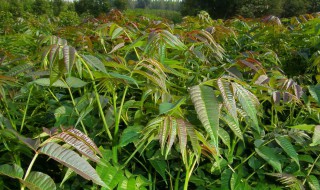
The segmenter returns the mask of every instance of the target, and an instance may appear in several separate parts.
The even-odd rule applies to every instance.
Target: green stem
[[[72,103],[77,114],[79,117],[80,114],[76,106],[76,104],[74,98],[72,94],[71,88],[68,87],[68,91],[71,99],[72,101]],[[83,123],[81,119],[80,123],[85,134],[88,136],[88,134],[84,124]],[[64,82],[66,85],[68,84],[64,81]]]
[[[181,171],[179,170],[176,178],[174,186],[174,190],[179,190],[179,186],[180,174]]]
[[[85,61],[80,57],[82,56],[77,56],[79,57],[86,68],[89,74],[92,81],[93,86],[95,95],[97,101],[98,107],[100,114],[100,115],[102,119],[105,130],[110,140],[113,140],[113,138],[109,129],[109,127],[106,121],[106,120],[101,104],[100,100],[100,96],[97,89],[93,75]]]
[[[184,190],[188,190],[188,184],[193,171],[196,163],[197,159],[194,159],[193,161],[194,155],[192,154],[190,158],[190,162],[191,162],[189,166],[187,166],[186,171],[186,175],[184,185]]]
[[[307,174],[307,175],[304,180],[303,182],[303,186],[304,185],[307,179],[307,178],[311,173],[315,165],[319,159],[320,158],[320,154],[319,154],[315,161],[313,163]]]
[[[20,134],[22,132],[25,121],[26,116],[30,100],[31,94],[32,91],[34,86],[32,85],[30,89],[27,101],[25,110],[24,111],[23,117],[20,129]]]
[[[36,152],[33,158],[30,163],[25,175],[23,179],[25,181],[29,175],[34,164],[36,159],[37,159],[37,158],[39,154],[40,153]],[[21,187],[21,190],[24,190],[25,188],[25,187],[23,184]]]

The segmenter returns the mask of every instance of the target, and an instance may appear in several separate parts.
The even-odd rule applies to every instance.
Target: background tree
[[[114,3],[113,3],[116,8],[120,10],[124,10],[128,8],[128,1],[126,0],[115,0]]]
[[[52,13],[49,1],[45,0],[35,0],[32,5],[32,13],[33,13],[37,15],[49,14],[51,11]]]
[[[76,12],[80,15],[84,13],[89,13],[95,16],[97,16],[101,13],[107,13],[110,9],[110,4],[108,0],[80,0],[75,2],[75,8]]]

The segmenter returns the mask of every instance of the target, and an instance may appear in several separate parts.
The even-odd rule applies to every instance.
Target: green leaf
[[[219,118],[220,112],[218,101],[212,88],[207,86],[201,86],[197,85],[190,88],[189,91],[190,95],[199,119],[206,130],[210,137],[213,141],[215,147],[218,147],[218,138]]]
[[[66,79],[66,83],[67,83],[69,87],[74,88],[80,88],[86,85],[87,83],[78,78],[74,77],[69,77]]]
[[[243,134],[239,126],[239,123],[236,121],[235,121],[233,117],[232,117],[228,114],[223,114],[221,117],[222,120],[225,121],[225,122],[228,126],[234,133],[234,134],[242,140],[243,140]]]
[[[50,84],[50,79],[48,78],[42,78],[38,79],[34,81],[33,82],[41,86],[45,86],[47,87],[52,86],[55,87],[68,88],[68,87],[63,81],[59,80],[55,81],[51,86]]]
[[[12,165],[6,164],[0,166],[0,173],[1,175],[5,175],[12,178],[21,179],[23,178],[24,173],[23,169],[19,166],[15,164]]]
[[[103,187],[102,190],[112,190],[120,183],[124,180],[126,180],[126,179],[122,170],[121,169],[121,168],[113,166],[109,163],[105,163],[103,164],[99,164],[96,169],[101,178],[106,185],[106,187]]]
[[[314,86],[308,86],[309,90],[309,91],[311,95],[315,100],[318,104],[319,106],[320,104],[320,84],[318,84]]]
[[[92,67],[93,67],[104,73],[107,73],[107,71],[104,65],[97,57],[90,55],[81,55],[81,56],[86,62],[87,63]]]
[[[229,169],[227,169],[223,171],[221,175],[221,190],[229,190],[231,187],[230,181],[232,176],[232,171]]]
[[[149,159],[150,162],[154,169],[162,176],[163,180],[167,183],[166,177],[165,173],[166,175],[166,170],[167,166],[165,160],[161,159]]]
[[[181,98],[176,102],[173,104],[174,103],[164,102],[159,105],[159,114],[163,114],[171,111],[177,108],[182,104],[185,102],[186,98],[187,97],[183,97]]]
[[[139,139],[140,134],[142,130],[142,126],[138,125],[134,125],[136,126],[130,126],[125,129],[122,134],[119,141],[119,145],[122,147],[126,146],[126,145],[135,141],[138,139]]]
[[[262,146],[258,148],[255,148],[255,150],[260,157],[261,157],[271,165],[276,170],[280,173],[282,173],[282,167],[277,155],[275,152],[275,150],[271,148],[264,146]]]
[[[314,175],[310,175],[307,179],[310,189],[315,190],[319,190],[320,188],[319,179],[315,176]]]
[[[112,33],[111,40],[112,38],[112,40],[116,38],[123,33],[124,29],[120,27],[116,28]]]
[[[230,137],[227,131],[226,132],[223,128],[219,127],[218,132],[218,134],[223,143],[230,149],[230,141],[231,143]]]
[[[39,172],[30,172],[26,180],[21,180],[22,183],[31,190],[55,190],[56,188],[56,186],[52,178],[46,174]]]
[[[244,88],[240,85],[236,83],[232,83],[233,88],[236,93],[236,94],[241,105],[244,110],[252,120],[253,121],[253,125],[257,132],[260,133],[261,129],[260,129],[257,117],[257,110],[255,105],[259,103],[256,101],[256,97],[250,92]]]
[[[237,123],[238,123],[237,115],[237,111],[236,104],[233,94],[230,88],[230,83],[223,80],[224,79],[219,78],[217,81],[218,86],[223,98],[225,107],[226,107],[228,112],[230,116],[232,116],[234,121]]]
[[[301,124],[300,125],[290,126],[287,127],[301,130],[310,131],[310,132],[314,131],[315,125]]]
[[[275,138],[276,141],[289,156],[296,162],[299,167],[300,167],[299,162],[298,154],[297,153],[290,141],[285,137],[281,136],[279,136]]]
[[[312,144],[311,142],[310,146],[316,146],[320,144],[320,125],[316,125],[318,126],[315,126],[314,133],[312,139]]]
[[[68,167],[75,171],[75,172],[83,177],[88,180],[92,180],[95,183],[102,186],[105,186],[105,183],[101,180],[99,176],[91,165],[83,158],[73,151],[65,148],[56,143],[50,142],[46,144],[40,149],[40,152],[49,156],[55,160]]]

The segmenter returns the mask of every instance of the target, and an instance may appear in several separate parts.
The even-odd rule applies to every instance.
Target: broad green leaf
[[[312,190],[318,190],[320,189],[319,178],[315,177],[317,176],[311,175],[307,178],[307,179],[309,186]]]
[[[201,86],[197,85],[190,88],[189,91],[190,95],[199,119],[206,130],[210,137],[213,141],[215,147],[218,147],[218,135],[219,121],[219,117],[220,113],[218,101],[212,88],[207,86]]]
[[[311,142],[310,146],[316,146],[320,144],[320,125],[319,125],[315,126],[315,127],[312,139],[312,144]]]
[[[66,79],[66,83],[67,83],[69,87],[74,88],[80,88],[86,85],[87,83],[78,78],[74,77],[69,77]]]
[[[244,110],[252,120],[253,121],[253,125],[255,129],[259,134],[261,130],[262,129],[260,129],[257,117],[257,113],[258,113],[255,105],[257,102],[255,101],[256,97],[253,97],[252,93],[247,90],[240,85],[236,83],[232,83],[233,88],[236,94],[241,105]]]
[[[52,86],[55,87],[68,88],[68,87],[63,81],[59,80],[55,81],[51,86],[50,84],[50,79],[48,78],[42,78],[38,79],[34,81],[33,82],[41,86],[45,86],[47,87]]]
[[[28,187],[28,189],[33,190],[55,190],[56,188],[56,186],[52,178],[46,174],[39,172],[30,172],[26,180],[21,180],[22,183]]]
[[[119,141],[119,145],[122,147],[126,146],[126,145],[135,141],[138,140],[139,137],[142,130],[142,126],[138,125],[134,125],[136,126],[130,126],[125,129],[122,134]]]
[[[314,129],[316,125],[300,124],[302,125],[289,126],[287,127],[301,130],[310,131],[310,132],[314,131]]]
[[[226,122],[226,123],[230,129],[234,132],[234,134],[242,140],[243,140],[243,134],[239,126],[239,123],[236,121],[235,121],[233,117],[232,117],[228,114],[223,114],[222,116],[221,114],[221,119]]]
[[[92,67],[93,67],[104,73],[107,73],[107,71],[104,65],[97,57],[90,55],[81,55],[81,56],[86,62],[87,63]]]
[[[262,146],[258,148],[255,148],[255,150],[260,157],[261,157],[268,163],[277,171],[280,173],[282,173],[282,167],[277,155],[275,152],[275,150],[271,148],[264,146]]]
[[[61,146],[58,144],[51,142],[49,142],[49,143],[45,145],[40,149],[40,153],[46,154],[55,160],[66,166],[70,168],[78,174],[88,180],[91,180],[95,183],[102,186],[105,186],[105,184],[101,179],[92,166],[83,158],[73,151],[65,148]]]
[[[162,176],[163,180],[167,183],[166,176],[166,171],[167,165],[165,161],[166,160],[160,159],[149,159],[150,162],[154,169]]]
[[[21,179],[23,178],[24,173],[23,169],[19,166],[15,164],[11,165],[7,164],[3,164],[5,165],[0,165],[0,173],[1,175],[5,175],[12,178]]]
[[[227,131],[226,132],[223,128],[219,127],[218,132],[218,134],[223,143],[230,149],[230,141],[231,143],[230,137]]]
[[[318,104],[319,106],[320,104],[320,84],[318,84],[314,86],[308,86],[309,90],[309,91],[311,95],[315,100]]]
[[[298,166],[300,166],[299,164],[299,160],[298,155],[296,151],[291,143],[287,138],[282,136],[279,136],[275,138],[276,141],[282,148],[290,157],[291,158],[296,162]]]
[[[112,38],[112,40],[116,38],[123,33],[124,29],[120,27],[116,28],[112,33],[111,40]]]
[[[128,180],[126,179],[119,183],[117,190],[136,190],[136,189],[138,190],[136,182],[136,180],[132,175]]]
[[[99,164],[96,169],[101,178],[106,185],[106,187],[103,187],[102,190],[112,190],[120,183],[126,179],[122,170],[121,169],[121,168],[113,166],[109,163],[105,163],[103,164]]]
[[[118,73],[110,72],[107,74],[115,78],[124,80],[125,81],[130,84],[135,84],[138,88],[138,83],[134,78],[124,75]]]

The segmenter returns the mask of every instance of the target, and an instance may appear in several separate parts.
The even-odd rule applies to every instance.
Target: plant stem
[[[107,134],[110,140],[113,140],[113,138],[109,129],[109,127],[106,121],[105,117],[101,104],[100,100],[100,96],[97,89],[93,75],[85,61],[80,57],[82,56],[78,56],[81,60],[82,64],[83,63],[87,70],[89,74],[92,81],[93,86],[95,95],[97,102],[101,118],[102,118],[103,124]]]
[[[197,159],[194,159],[194,157],[195,155],[191,153],[190,159],[189,161],[191,162],[190,165],[189,164],[186,168],[186,175],[184,185],[184,190],[188,190],[188,184],[193,171],[196,163],[197,161]]]
[[[27,101],[25,110],[24,111],[23,117],[20,129],[20,134],[22,132],[25,121],[26,116],[28,108],[28,106],[30,101],[31,93],[33,89],[34,86],[32,85],[30,89]]]
[[[307,179],[307,178],[311,173],[315,165],[319,159],[320,158],[320,154],[319,154],[315,161],[313,163],[307,174],[307,175],[304,180],[303,182],[303,186],[304,185]]]
[[[23,179],[25,181],[30,173],[33,166],[35,162],[35,161],[37,158],[39,154],[37,151],[34,156],[29,165],[25,175]],[[21,190],[24,190],[25,188],[24,184],[23,186],[22,184]]]
[[[71,89],[68,87],[68,91],[70,95],[72,102],[73,105],[76,112],[79,117],[80,115],[80,114],[76,106],[76,104],[73,97]],[[88,134],[84,124],[83,123],[81,119],[80,123],[85,134],[88,136]],[[63,79],[63,81],[67,86],[67,84]]]

